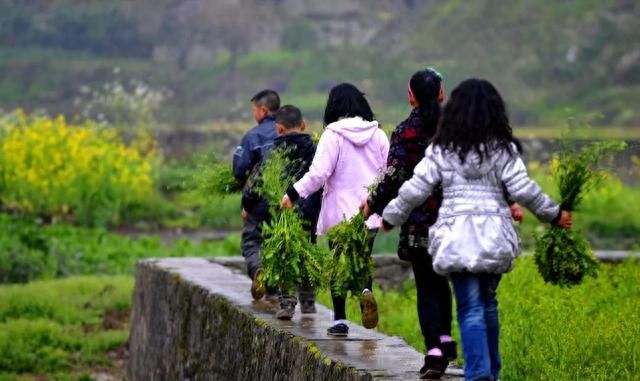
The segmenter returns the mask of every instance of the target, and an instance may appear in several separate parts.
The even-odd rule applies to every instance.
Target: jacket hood
[[[377,121],[366,121],[359,117],[355,117],[351,118],[347,118],[341,119],[333,123],[329,124],[326,128],[338,134],[356,146],[362,146],[367,144],[375,134],[378,129],[379,125]]]
[[[291,133],[285,134],[277,137],[274,141],[274,145],[277,147],[288,146],[295,146],[299,156],[307,153],[315,150],[315,145],[310,135],[305,133],[293,132]]]

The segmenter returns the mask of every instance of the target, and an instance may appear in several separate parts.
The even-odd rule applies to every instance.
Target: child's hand
[[[520,223],[523,223],[523,212],[521,206],[517,203],[513,203],[510,207],[512,218],[516,221]]]
[[[247,211],[243,208],[242,207],[241,214],[242,219],[245,223],[247,221],[248,215]]]
[[[365,201],[361,204],[360,209],[362,211],[365,218],[365,219],[369,217],[372,214],[366,201]]]
[[[280,209],[289,208],[287,209],[292,209],[293,207],[293,205],[288,195],[284,195],[282,199],[280,205]]]
[[[383,220],[382,221],[382,227],[383,231],[388,232],[392,231],[394,227],[394,226],[388,223],[387,221]]]
[[[572,227],[572,212],[563,210],[557,223],[558,226],[568,229]]]

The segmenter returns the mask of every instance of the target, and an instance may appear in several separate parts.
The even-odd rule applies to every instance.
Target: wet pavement
[[[332,311],[316,303],[317,313],[311,314],[302,314],[297,306],[295,317],[290,321],[282,321],[275,318],[275,304],[267,301],[254,301],[250,294],[250,280],[246,276],[221,265],[199,258],[169,258],[158,260],[152,260],[155,266],[162,268],[211,293],[222,296],[236,306],[243,309],[272,327],[299,337],[306,343],[315,345],[322,354],[333,360],[341,362],[371,375],[376,380],[419,380],[418,371],[422,364],[423,355],[410,346],[401,338],[388,336],[373,330],[368,330],[355,323],[350,323],[350,332],[348,338],[336,338],[327,336],[326,331],[332,322]],[[449,380],[462,380],[459,369],[450,369],[442,379]]]

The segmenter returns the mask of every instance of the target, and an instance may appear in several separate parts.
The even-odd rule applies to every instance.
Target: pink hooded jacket
[[[297,182],[293,186],[301,198],[305,198],[324,186],[321,210],[317,226],[317,235],[324,235],[330,228],[344,220],[350,218],[359,212],[360,205],[366,200],[368,193],[367,188],[385,170],[389,146],[389,142],[384,132],[380,129],[377,121],[366,121],[359,117],[341,119],[328,125],[322,135],[309,171]],[[367,220],[367,226],[371,229],[379,228],[381,224],[381,217],[374,215]]]

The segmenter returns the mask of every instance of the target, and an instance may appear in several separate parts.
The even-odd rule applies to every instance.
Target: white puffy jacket
[[[433,258],[433,265],[436,272],[444,275],[455,272],[489,273],[498,274],[510,271],[520,251],[520,241],[512,222],[509,206],[505,198],[505,189],[511,200],[525,206],[543,221],[550,222],[558,216],[561,208],[545,194],[537,183],[528,177],[525,165],[514,145],[510,151],[503,148],[490,149],[489,157],[482,160],[474,151],[468,154],[464,163],[460,161],[457,153],[445,150],[438,146],[431,145],[427,148],[425,157],[415,168],[413,177],[402,185],[397,198],[391,201],[383,212],[383,220],[395,226],[402,224],[414,208],[422,204],[439,183],[443,189],[443,200],[436,223],[429,230],[429,251]]]

